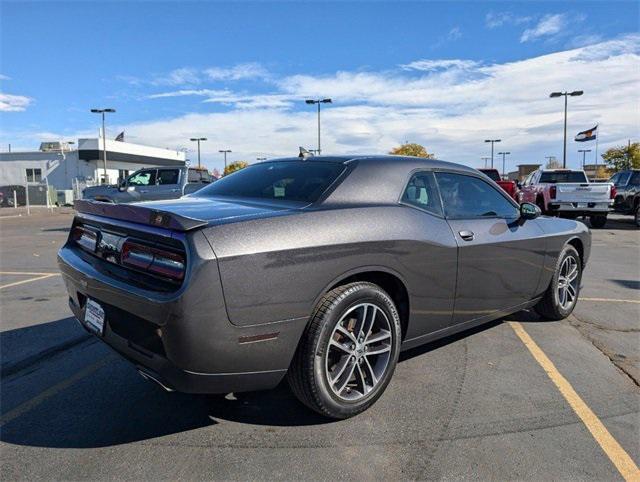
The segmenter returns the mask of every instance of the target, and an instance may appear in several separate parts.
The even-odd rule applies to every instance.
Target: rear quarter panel
[[[218,260],[229,320],[234,324],[242,326],[309,316],[319,297],[340,280],[362,271],[384,271],[394,274],[404,282],[410,297],[410,332],[420,334],[446,326],[450,323],[455,289],[456,245],[450,229],[444,220],[407,206],[387,206],[383,207],[361,207],[303,212],[265,219],[227,224],[204,229]]]

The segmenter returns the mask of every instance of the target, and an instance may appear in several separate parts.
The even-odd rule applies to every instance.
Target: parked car
[[[15,192],[15,198],[17,201],[18,206],[24,205],[26,204],[25,185],[6,185],[4,186],[0,186],[0,206],[5,207],[14,207],[14,190]]]
[[[192,193],[214,181],[213,177],[204,169],[181,167],[155,167],[138,170],[129,176],[117,185],[105,185],[90,187],[83,190],[83,199],[93,199],[99,201],[115,203],[128,203],[141,201],[175,199],[187,194]]]
[[[590,183],[584,171],[580,170],[556,169],[538,169],[530,174],[524,181],[519,197],[521,202],[528,202],[537,204],[544,214],[555,215],[572,218],[580,216],[588,216],[592,228],[601,228],[605,226],[608,213],[612,206],[616,191],[615,186],[610,183]]]
[[[632,169],[618,172],[611,177],[609,182],[613,183],[616,188],[616,194],[613,207],[614,211],[624,214],[630,214],[634,216],[636,225],[640,226],[640,169]]]
[[[489,168],[480,168],[479,171],[486,175],[492,180],[498,184],[510,197],[517,201],[518,199],[519,188],[518,187],[516,181],[510,180],[502,180],[498,170]]]
[[[285,376],[295,394],[307,406],[330,418],[347,418],[365,410],[380,397],[392,377],[400,352],[533,306],[543,318],[559,320],[571,314],[578,299],[582,273],[590,254],[591,236],[587,226],[574,220],[540,217],[540,208],[527,202],[520,206],[477,170],[448,162],[397,156],[362,157],[346,156],[280,159],[252,165],[181,199],[120,205],[79,200],[69,238],[59,252],[58,261],[74,315],[84,327],[135,364],[142,375],[169,390],[199,393],[223,393],[274,388]]]

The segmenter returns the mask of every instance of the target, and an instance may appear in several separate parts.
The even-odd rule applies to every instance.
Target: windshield
[[[204,196],[209,197],[220,196],[246,198],[256,198],[280,201],[294,201],[312,203],[318,200],[324,191],[335,181],[345,168],[343,163],[315,161],[276,161],[255,164],[229,175],[202,189],[197,192],[198,197]]]
[[[542,173],[539,182],[542,183],[587,183],[588,181],[584,172],[582,171],[548,171]]]

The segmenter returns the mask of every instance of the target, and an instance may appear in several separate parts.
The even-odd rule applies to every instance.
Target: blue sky
[[[217,149],[232,148],[233,157],[252,161],[257,157],[295,154],[298,145],[315,148],[315,116],[301,100],[312,95],[332,97],[335,103],[324,111],[324,152],[384,152],[403,141],[420,142],[443,159],[477,165],[487,152],[484,137],[502,137],[504,148],[512,152],[510,168],[518,162],[536,162],[548,155],[561,156],[562,101],[546,98],[551,90],[585,89],[585,96],[571,100],[569,135],[601,123],[601,148],[639,135],[640,74],[638,26],[639,2],[317,2],[298,3],[146,2],[1,2],[0,47],[0,142],[19,148],[36,148],[41,140],[95,136],[99,119],[87,111],[92,107],[114,107],[118,112],[109,118],[109,136],[124,130],[128,141],[174,148],[189,147],[188,137],[196,135],[210,138],[203,146],[204,159],[211,168],[222,165]],[[570,159],[577,159],[577,148],[591,147],[570,142]]]

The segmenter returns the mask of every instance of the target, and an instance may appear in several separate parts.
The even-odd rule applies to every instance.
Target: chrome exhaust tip
[[[141,368],[137,368],[138,373],[140,374],[142,378],[149,381],[154,382],[168,392],[173,392],[174,390],[164,384],[153,375],[142,369]]]

